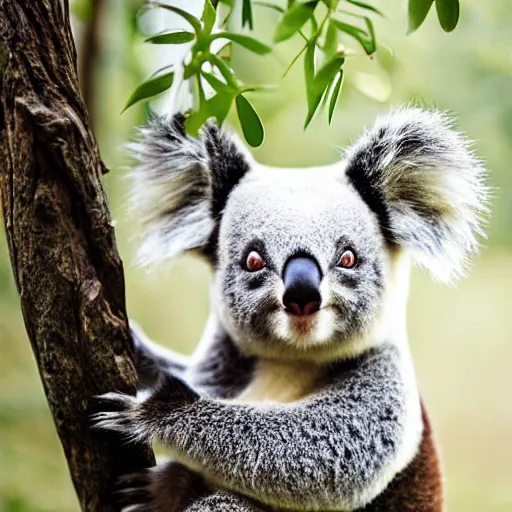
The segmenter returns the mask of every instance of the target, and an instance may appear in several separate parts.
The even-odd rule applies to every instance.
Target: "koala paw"
[[[144,427],[141,411],[141,404],[136,397],[130,395],[114,392],[110,392],[96,397],[100,406],[109,410],[94,414],[91,418],[93,424],[93,428],[102,429],[119,432],[126,435],[131,441],[148,441],[146,431]]]
[[[116,500],[122,507],[122,511],[139,512],[176,512],[184,510],[186,505],[202,492],[205,484],[201,476],[195,473],[179,463],[170,461],[163,464],[132,474],[125,475],[119,479],[117,487]]]

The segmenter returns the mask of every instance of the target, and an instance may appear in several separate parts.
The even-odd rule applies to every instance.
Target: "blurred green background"
[[[442,32],[433,12],[417,33],[407,36],[407,8],[405,0],[379,4],[387,18],[375,20],[380,49],[373,61],[362,55],[351,58],[346,67],[347,80],[331,127],[322,113],[306,133],[301,132],[306,110],[301,64],[295,66],[285,79],[281,79],[285,67],[298,48],[297,39],[279,46],[275,53],[262,59],[240,49],[233,50],[233,68],[246,82],[279,84],[275,91],[253,96],[254,103],[266,123],[266,143],[254,153],[263,163],[286,166],[303,166],[333,162],[338,156],[335,145],[344,146],[388,106],[414,101],[452,111],[458,117],[458,127],[476,140],[475,149],[491,170],[491,183],[496,189],[489,234],[469,276],[453,289],[434,284],[420,270],[413,273],[409,314],[410,338],[421,388],[436,428],[445,466],[448,511],[512,511],[512,174],[509,169],[512,155],[512,13],[510,0],[461,0],[461,23],[451,35]],[[87,78],[90,109],[103,158],[112,171],[104,178],[126,271],[128,311],[154,339],[189,354],[199,338],[207,313],[209,272],[204,264],[187,256],[152,273],[134,267],[133,258],[137,243],[132,220],[125,207],[127,187],[123,169],[127,164],[123,143],[131,135],[133,126],[144,121],[145,107],[137,107],[119,115],[132,88],[156,69],[155,62],[161,59],[136,30],[134,15],[140,3],[135,0],[97,0],[97,48],[87,40],[91,6],[87,0],[74,1],[74,26],[82,67],[82,78]],[[22,321],[17,293],[12,278],[3,231],[0,240],[0,511],[72,511],[78,508],[64,458],[47,407]],[[270,42],[277,15],[256,7],[256,32]]]

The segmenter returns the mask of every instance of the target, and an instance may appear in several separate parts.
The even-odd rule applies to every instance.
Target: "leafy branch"
[[[264,129],[260,117],[247,97],[247,93],[264,89],[264,85],[248,85],[240,81],[229,64],[230,45],[239,45],[258,55],[265,55],[273,52],[273,47],[245,33],[236,33],[225,29],[235,10],[235,0],[206,0],[203,12],[200,19],[177,7],[152,1],[142,9],[163,9],[173,12],[185,20],[189,26],[188,30],[177,30],[160,33],[147,38],[145,42],[161,45],[188,45],[187,56],[178,65],[182,66],[181,81],[175,87],[187,87],[193,98],[192,106],[187,113],[186,126],[188,132],[194,135],[209,118],[215,118],[220,127],[234,104],[246,140],[253,148],[262,144],[264,137]],[[339,44],[340,35],[344,34],[352,38],[366,56],[372,58],[378,48],[372,16],[384,16],[379,9],[369,3],[358,0],[288,0],[286,8],[265,1],[242,0],[241,26],[254,30],[253,5],[278,11],[280,18],[274,30],[273,44],[277,45],[299,34],[305,44],[290,63],[286,72],[302,57],[303,62],[308,110],[303,129],[308,127],[321,105],[327,105],[329,124],[343,88],[345,72],[344,65],[349,56],[361,54]],[[423,23],[434,1],[441,26],[446,32],[455,29],[459,15],[459,0],[409,0],[409,32],[416,30]],[[169,89],[175,82],[176,70],[169,67],[156,71],[153,77],[138,86],[128,99],[125,109],[140,101],[153,97]],[[228,13],[220,20],[218,4]]]

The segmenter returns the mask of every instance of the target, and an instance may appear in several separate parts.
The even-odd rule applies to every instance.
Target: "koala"
[[[129,511],[255,511],[259,510],[439,512],[443,507],[441,472],[429,420],[419,394],[406,331],[406,311],[411,263],[420,263],[437,279],[449,283],[463,275],[479,244],[488,208],[486,172],[464,136],[453,130],[449,118],[443,113],[413,107],[398,109],[378,118],[331,166],[299,169],[277,169],[258,164],[235,137],[208,123],[195,138],[186,134],[183,115],[151,118],[131,147],[138,163],[133,172],[133,201],[146,227],[139,257],[144,264],[167,260],[187,251],[200,254],[212,267],[211,310],[204,333],[193,356],[185,358],[152,342],[132,323],[141,387],[147,390],[136,397],[115,393],[101,397],[110,407],[95,416],[96,427],[121,432],[134,442],[160,442],[170,450],[171,461],[126,478],[125,502]]]

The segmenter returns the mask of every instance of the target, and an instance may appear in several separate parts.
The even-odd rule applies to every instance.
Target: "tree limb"
[[[0,0],[0,197],[13,271],[20,295],[22,312],[43,385],[82,509],[89,511],[118,510],[111,497],[111,486],[116,477],[154,464],[153,454],[140,446],[126,444],[124,440],[90,429],[91,397],[110,390],[134,393],[137,379],[132,359],[133,348],[128,328],[122,263],[118,254],[107,202],[100,180],[106,169],[101,160],[78,84],[75,48],[71,33],[67,1],[51,0]]]

